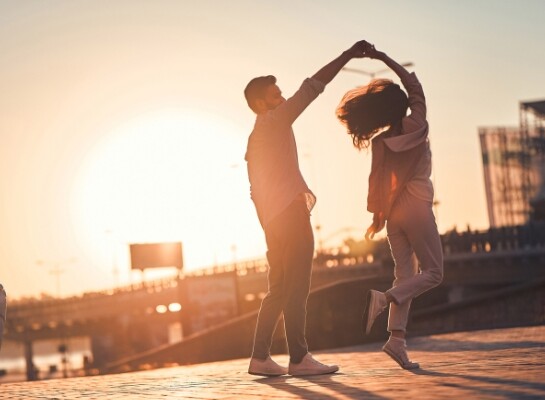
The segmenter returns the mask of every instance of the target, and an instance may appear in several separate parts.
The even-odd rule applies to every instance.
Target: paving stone
[[[262,378],[246,374],[249,359],[244,359],[112,375],[1,384],[0,399],[63,399],[216,399],[229,400],[260,399],[397,399],[545,399],[545,326],[529,327],[443,334],[408,339],[410,358],[421,363],[421,369],[412,372],[403,370],[380,350],[381,344],[370,344],[315,353],[320,362],[340,364],[341,369],[337,374],[309,377],[292,377]],[[289,358],[285,355],[273,356],[280,364],[287,364]]]

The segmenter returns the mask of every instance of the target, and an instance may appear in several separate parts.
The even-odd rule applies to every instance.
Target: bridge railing
[[[532,222],[525,225],[495,228],[479,231],[473,231],[469,230],[460,232],[453,230],[442,235],[442,241],[445,254],[489,252],[528,249],[545,247],[545,222]]]
[[[440,236],[446,258],[452,254],[489,252],[538,248],[545,248],[545,222],[533,222],[526,225],[497,228],[491,228],[487,230],[462,231],[452,230]],[[386,239],[373,242],[357,241],[348,238],[343,246],[334,247],[318,250],[314,260],[315,268],[326,268],[345,267],[353,265],[374,264],[390,256],[389,246]],[[20,305],[46,307],[58,307],[59,302],[80,302],[84,300],[111,295],[117,295],[145,291],[151,293],[163,291],[177,286],[177,277],[140,282],[107,290],[86,293],[68,298],[60,299],[51,297],[19,300],[10,300],[11,307]],[[266,258],[257,258],[228,263],[184,273],[182,279],[197,276],[204,276],[236,271],[238,276],[244,276],[252,274],[266,272],[268,265]]]
[[[109,290],[87,293],[62,299],[50,297],[10,302],[10,309],[8,313],[7,328],[10,332],[17,332],[21,329],[36,330],[48,326],[54,330],[56,324],[67,324],[83,315],[89,319],[126,313],[126,305],[131,304],[132,310],[137,302],[146,313],[153,304],[147,304],[150,300],[148,294],[157,294],[154,301],[159,301],[172,295],[172,290],[177,288],[179,283],[177,278],[162,279],[137,283]],[[469,260],[473,263],[491,263],[491,259],[502,257],[545,257],[545,223],[533,223],[527,225],[476,231],[469,230],[460,232],[453,230],[441,236],[446,265],[460,264]],[[315,281],[323,283],[332,281],[341,276],[362,276],[381,274],[390,263],[384,263],[386,258],[391,258],[387,239],[371,242],[348,240],[342,246],[318,250],[314,259]],[[242,285],[260,281],[267,270],[267,259],[260,258],[239,261],[182,274],[181,279],[216,275],[236,271],[238,278],[250,277],[249,281],[241,278]],[[260,298],[262,289],[258,292],[252,292],[256,300]],[[239,292],[242,299],[248,293]],[[256,275],[255,281],[251,277],[252,273]],[[484,276],[483,281],[491,278]]]

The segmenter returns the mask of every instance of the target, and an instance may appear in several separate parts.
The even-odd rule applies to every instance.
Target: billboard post
[[[174,267],[178,269],[177,280],[178,303],[184,307],[182,284],[183,255],[181,242],[166,242],[162,243],[151,243],[129,244],[131,264],[131,269],[135,270],[140,270],[142,274],[142,282],[144,283],[143,273],[145,269],[168,267]],[[187,325],[183,321],[185,312],[182,310],[180,320],[183,333],[185,324],[187,329]]]

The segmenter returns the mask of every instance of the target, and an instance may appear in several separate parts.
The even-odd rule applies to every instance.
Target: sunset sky
[[[26,1],[0,1],[0,280],[12,298],[56,293],[56,278],[50,270],[60,268],[61,295],[102,289],[140,279],[129,274],[127,243],[182,240],[187,270],[265,255],[265,242],[250,197],[243,152],[255,118],[243,99],[243,87],[255,75],[274,74],[287,97],[308,77],[359,39],[366,39],[400,62],[412,62],[427,95],[439,227],[441,232],[456,227],[488,228],[481,159],[477,131],[480,126],[518,126],[518,101],[545,99],[545,2],[539,0],[383,1],[258,1],[74,0]],[[344,92],[369,80],[366,76],[343,71],[294,124],[302,171],[318,199],[312,223],[323,227],[315,237],[327,246],[337,245],[349,235],[360,239],[372,216],[364,209],[371,154],[356,151],[333,112]],[[384,69],[378,60],[352,60],[348,66],[369,71]]]

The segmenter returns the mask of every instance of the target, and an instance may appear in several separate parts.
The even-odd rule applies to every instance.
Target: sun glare
[[[93,252],[100,253],[103,264],[126,263],[123,259],[128,243],[138,243],[170,241],[183,241],[186,269],[205,266],[231,258],[241,230],[247,225],[254,226],[254,214],[249,196],[244,162],[245,136],[229,122],[210,115],[196,112],[180,112],[172,111],[144,115],[119,126],[107,134],[86,156],[73,193],[73,215],[78,231],[83,232],[83,245],[92,244]],[[112,252],[121,252],[117,261],[112,261]]]

